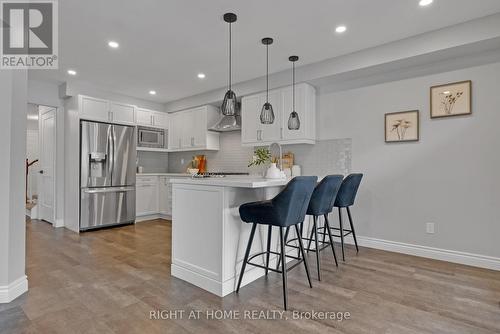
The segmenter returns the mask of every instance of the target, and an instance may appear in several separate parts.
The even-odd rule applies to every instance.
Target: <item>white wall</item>
[[[358,235],[368,237],[483,255],[500,258],[500,244],[497,239],[500,234],[500,129],[500,63],[339,92],[319,92],[317,126],[319,139],[340,138],[352,138],[352,168],[365,174],[353,213]],[[469,116],[431,120],[429,116],[429,86],[464,80],[473,80],[473,115]],[[408,110],[420,109],[421,140],[417,143],[389,144],[384,143],[384,113]],[[436,234],[432,235],[424,233],[426,222],[435,222]]]
[[[0,285],[0,302],[7,302],[27,290],[27,283],[25,275],[25,210],[24,203],[25,179],[24,170],[26,151],[26,131],[27,93],[27,71],[15,70],[17,71],[0,71],[0,98],[2,118],[0,125],[0,155],[2,159],[0,166]]]

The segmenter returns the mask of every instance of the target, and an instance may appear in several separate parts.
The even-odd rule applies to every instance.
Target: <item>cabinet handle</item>
[[[283,128],[280,128],[280,138],[283,139]]]
[[[108,119],[109,121],[113,121],[113,113],[110,111],[108,111]]]
[[[150,121],[151,125],[154,125],[154,116],[152,115],[150,115]]]
[[[194,137],[191,137],[191,146],[194,146]]]

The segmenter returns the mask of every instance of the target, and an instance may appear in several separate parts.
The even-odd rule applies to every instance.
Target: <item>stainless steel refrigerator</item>
[[[87,121],[81,121],[80,126],[80,231],[135,222],[136,192],[135,186],[136,170],[136,150],[135,131],[134,127]]]

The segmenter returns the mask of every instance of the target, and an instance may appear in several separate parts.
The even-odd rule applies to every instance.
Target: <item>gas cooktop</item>
[[[228,176],[245,176],[249,175],[249,173],[239,172],[204,172],[206,173],[197,174],[193,177],[198,178],[222,178]]]

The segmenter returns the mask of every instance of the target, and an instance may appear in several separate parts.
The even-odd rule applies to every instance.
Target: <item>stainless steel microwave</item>
[[[168,147],[167,138],[168,138],[167,134],[167,130],[158,128],[138,126],[137,129],[137,146],[139,147],[154,148],[158,148],[165,149]]]

